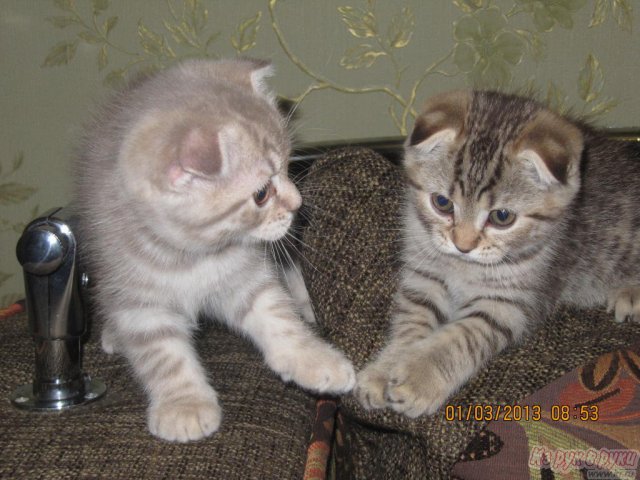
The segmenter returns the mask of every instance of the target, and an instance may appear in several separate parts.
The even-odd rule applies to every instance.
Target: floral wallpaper
[[[243,55],[272,59],[277,73],[271,84],[281,96],[297,105],[296,137],[303,143],[406,135],[424,99],[437,91],[468,86],[500,89],[535,95],[560,112],[570,111],[602,126],[632,128],[639,127],[637,89],[640,72],[640,35],[636,32],[634,0],[443,0],[439,2],[364,0],[161,0],[134,2],[123,0],[4,0],[0,5],[0,59],[4,72],[0,88],[10,94],[0,102],[1,112],[10,125],[0,133],[4,149],[0,164],[0,241],[4,254],[0,260],[0,307],[22,296],[21,272],[14,255],[15,242],[27,221],[50,207],[64,204],[69,199],[69,161],[75,140],[92,104],[136,72],[158,70],[193,55],[214,58]]]

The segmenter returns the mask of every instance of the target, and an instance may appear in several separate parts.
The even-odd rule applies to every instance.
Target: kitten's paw
[[[426,360],[424,356],[418,356],[414,359],[406,358],[402,360],[391,369],[385,391],[385,400],[390,407],[397,412],[415,418],[424,414],[430,415],[436,412],[453,392],[450,386],[434,363]]]
[[[616,322],[632,321],[636,322],[640,322],[640,286],[633,286],[618,289],[611,292],[608,297],[608,311],[614,311],[615,319]]]
[[[150,406],[148,413],[148,422],[151,433],[156,436],[168,441],[185,442],[199,440],[217,431],[221,423],[222,411],[216,399],[188,399],[171,402],[159,402]]]
[[[284,381],[291,380],[306,389],[321,393],[343,394],[352,390],[355,385],[355,372],[352,364],[342,353],[321,342],[314,346],[309,346],[286,356],[280,356],[267,362],[273,370],[280,374]]]
[[[369,364],[361,371],[357,374],[357,383],[355,391],[355,395],[358,400],[365,409],[377,409],[386,407],[387,403],[385,399],[385,393],[389,379],[389,369],[378,363],[374,362]]]

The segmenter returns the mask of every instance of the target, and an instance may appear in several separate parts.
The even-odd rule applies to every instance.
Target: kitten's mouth
[[[256,238],[261,241],[272,242],[276,242],[280,240],[286,236],[289,231],[292,223],[291,219],[283,221],[276,226],[260,231],[253,235]]]
[[[504,262],[502,258],[495,259],[497,258],[482,257],[475,255],[473,255],[474,251],[464,253],[456,250],[455,252],[449,251],[444,251],[448,256],[464,261],[465,263],[489,266],[496,265]]]

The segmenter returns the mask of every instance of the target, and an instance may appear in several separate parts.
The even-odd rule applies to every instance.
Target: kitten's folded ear
[[[224,165],[223,156],[220,144],[220,132],[206,130],[200,127],[193,127],[186,132],[179,141],[176,157],[170,164],[168,171],[168,178],[172,186],[179,187],[187,184],[195,178],[208,179],[213,179],[222,173]]]
[[[266,84],[266,78],[273,76],[275,72],[274,68],[271,62],[265,60],[245,59],[251,69],[250,78],[251,86],[255,92],[273,101],[275,97]]]
[[[266,84],[266,78],[274,75],[274,69],[270,61],[244,57],[246,58],[242,58],[217,62],[216,67],[227,79],[232,79],[235,84],[242,85],[252,89],[255,93],[263,97],[272,103],[275,101],[275,97]]]
[[[535,116],[525,127],[519,138],[514,144],[515,154],[534,165],[538,177],[543,184],[550,185],[559,183],[566,184],[578,179],[579,168],[583,147],[583,137],[579,128],[563,118],[547,110],[540,110]]]
[[[430,150],[443,141],[449,141],[459,137],[464,133],[466,116],[471,102],[471,91],[453,91],[437,95],[427,100],[420,115],[416,120],[412,134],[407,138],[406,146],[417,146],[422,149]]]

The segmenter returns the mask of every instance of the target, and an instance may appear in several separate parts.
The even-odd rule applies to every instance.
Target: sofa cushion
[[[399,213],[402,196],[402,174],[399,168],[371,150],[360,148],[335,150],[315,162],[307,176],[303,191],[309,224],[303,235],[304,272],[318,321],[331,341],[340,346],[359,368],[383,346],[388,328],[392,296],[396,288],[397,256],[399,245]],[[562,309],[521,345],[510,348],[492,361],[447,403],[454,406],[513,404],[570,370],[606,352],[640,342],[640,324],[615,324],[604,310],[581,311],[570,309]],[[336,453],[355,478],[388,478],[413,472],[418,475],[429,471],[430,478],[445,477],[468,444],[485,425],[485,421],[448,421],[442,411],[413,420],[389,410],[364,411],[352,396],[343,399],[341,410],[345,434],[352,436],[341,440],[347,451]]]
[[[606,353],[560,377],[521,401],[519,407],[509,411],[509,415],[493,421],[471,441],[452,470],[454,478],[468,480],[506,480],[536,478],[560,478],[580,475],[584,478],[609,478],[634,479],[639,474],[640,444],[640,344],[633,347]],[[537,412],[539,416],[538,421],[526,421],[527,417],[532,418]]]

